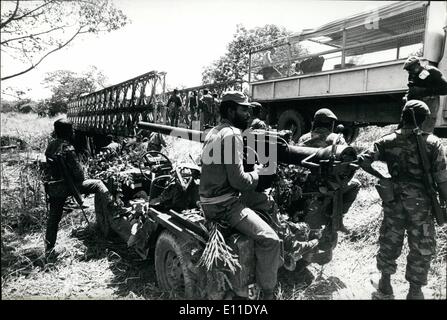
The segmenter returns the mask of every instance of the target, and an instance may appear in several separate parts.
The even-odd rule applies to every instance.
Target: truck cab
[[[309,130],[314,112],[323,107],[331,108],[346,128],[345,137],[352,141],[358,133],[358,128],[362,126],[375,125],[381,126],[398,123],[403,105],[402,99],[407,89],[408,74],[403,68],[404,61],[411,55],[423,57],[425,63],[437,66],[445,75],[447,70],[447,60],[445,56],[447,13],[447,2],[416,1],[408,2],[401,1],[386,5],[376,9],[332,22],[315,29],[305,29],[288,37],[252,48],[250,55],[249,77],[250,93],[252,99],[268,107],[270,124],[277,124],[279,129],[289,129],[293,131],[295,140]],[[434,132],[440,136],[447,137],[447,101],[445,95],[430,100],[436,121]]]

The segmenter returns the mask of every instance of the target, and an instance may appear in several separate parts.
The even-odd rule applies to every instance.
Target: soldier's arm
[[[438,190],[440,194],[443,199],[447,199],[447,172],[446,155],[445,150],[442,145],[439,139],[436,138],[434,144],[432,152],[432,166],[433,178],[438,186]],[[430,136],[433,137],[435,136]]]
[[[381,142],[380,140],[376,142],[375,142],[372,150],[369,150],[362,153],[358,155],[358,163],[361,168],[366,172],[379,178],[385,179],[386,177],[381,173],[372,167],[372,163],[376,161],[380,161],[383,160],[381,154],[382,145],[381,147]]]
[[[241,191],[246,191],[255,190],[257,186],[259,180],[259,176],[256,171],[250,172],[244,172],[243,163],[243,141],[241,135],[229,135],[223,138],[224,161],[228,180],[231,186],[235,189]]]
[[[70,172],[72,175],[73,179],[75,183],[81,182],[85,180],[84,171],[80,163],[73,147],[69,146],[70,147],[66,147],[64,154],[65,154],[65,159],[67,168]]]
[[[430,95],[446,95],[447,93],[447,80],[443,75],[440,70],[436,69],[438,68],[433,68],[430,73],[430,77],[433,77],[435,81],[436,85],[432,88],[428,88]]]

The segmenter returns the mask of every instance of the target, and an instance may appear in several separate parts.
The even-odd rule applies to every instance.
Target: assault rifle
[[[68,188],[69,193],[75,200],[81,209],[85,219],[89,225],[89,220],[86,215],[83,209],[83,201],[82,196],[75,184],[69,171],[65,164],[64,160],[62,156],[63,155],[58,154],[55,158],[57,167],[59,168],[59,171]]]
[[[433,178],[430,164],[427,153],[427,148],[426,143],[422,136],[423,131],[418,127],[415,116],[414,109],[410,108],[415,127],[413,131],[415,135],[417,143],[418,154],[421,161],[424,173],[423,178],[423,182],[426,189],[430,197],[432,205],[433,213],[438,225],[442,226],[447,221],[446,199],[442,199],[441,195],[439,194],[443,207],[441,205],[438,199],[437,194],[439,190],[435,181]]]

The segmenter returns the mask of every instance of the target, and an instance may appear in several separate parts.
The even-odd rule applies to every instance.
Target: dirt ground
[[[88,226],[79,209],[67,214],[62,219],[56,250],[60,253],[57,262],[49,265],[44,265],[42,259],[44,229],[17,237],[13,232],[2,234],[4,243],[8,244],[2,248],[2,299],[171,299],[170,294],[161,292],[157,287],[153,258],[143,261],[134,253],[127,250],[126,245],[117,241],[107,241],[98,236],[94,223],[93,196],[86,199],[86,213],[91,225]],[[377,279],[379,275],[375,267],[375,257],[377,250],[377,242],[378,223],[373,222],[380,219],[381,209],[379,199],[374,196],[371,189],[361,191],[352,209],[346,216],[346,225],[351,231],[351,235],[340,234],[340,242],[335,250],[333,260],[323,267],[316,265],[309,268],[315,278],[311,286],[305,286],[299,275],[280,269],[278,289],[276,293],[278,299],[370,299],[374,289],[370,283],[370,279]],[[446,265],[444,261],[434,265],[429,276],[429,284],[423,289],[428,299],[446,299]],[[406,245],[399,260],[398,273],[392,278],[396,299],[404,299],[409,286],[404,277],[407,248]]]
[[[27,175],[28,167],[25,162],[35,158],[36,154],[23,158],[11,159],[2,154],[1,169],[2,222],[1,247],[1,281],[2,299],[151,299],[172,299],[171,295],[158,289],[154,267],[153,254],[145,262],[135,253],[127,249],[125,244],[115,240],[108,241],[99,236],[95,224],[93,196],[86,198],[85,202],[88,207],[85,211],[90,224],[86,222],[81,211],[77,209],[65,214],[60,224],[56,249],[60,256],[54,264],[43,264],[43,249],[46,215],[45,207],[40,201],[37,207],[30,206],[30,198],[39,198],[38,188]],[[382,217],[381,204],[371,177],[359,170],[355,176],[362,182],[362,188],[355,202],[345,217],[345,224],[351,232],[348,236],[339,232],[339,242],[334,252],[333,260],[323,267],[311,265],[309,269],[314,279],[310,285],[305,285],[303,276],[280,268],[276,295],[277,299],[312,299],[353,299],[370,300],[374,289],[369,280],[378,278],[375,258],[378,247],[377,242],[380,223]],[[447,226],[437,229],[438,253],[432,262],[428,285],[423,289],[427,299],[446,299],[446,268]],[[179,140],[169,140],[168,145],[168,156],[176,162],[188,158],[190,153],[194,159],[200,152],[200,144]],[[398,269],[392,280],[396,298],[404,299],[409,288],[404,276],[408,247],[406,243],[398,262]],[[356,143],[356,147],[367,147],[379,136],[383,135],[384,131],[371,130],[363,132],[362,138]],[[447,138],[442,141],[447,147]]]

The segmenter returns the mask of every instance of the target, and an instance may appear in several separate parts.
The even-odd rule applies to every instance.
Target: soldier
[[[182,106],[182,101],[179,95],[179,91],[175,88],[171,96],[168,101],[167,105],[169,109],[169,113],[171,120],[171,126],[177,126],[178,124],[179,113],[180,109]]]
[[[424,297],[421,287],[427,284],[427,277],[432,257],[435,252],[435,234],[434,223],[431,213],[431,200],[426,187],[423,182],[424,169],[418,155],[418,146],[413,131],[415,127],[411,108],[414,112],[416,124],[419,128],[430,114],[429,108],[423,101],[411,100],[404,105],[401,116],[402,127],[376,141],[372,150],[359,155],[359,164],[366,171],[376,176],[382,176],[381,185],[388,185],[388,190],[381,193],[384,216],[380,230],[379,245],[379,251],[377,255],[377,266],[381,273],[381,278],[376,286],[378,290],[373,296],[388,298],[393,298],[393,290],[390,277],[396,272],[396,259],[400,256],[406,230],[408,237],[409,253],[407,257],[406,279],[410,284],[407,299],[423,299]],[[445,152],[439,139],[432,134],[424,132],[422,137],[426,143],[426,150],[434,179],[438,184],[440,195],[447,198],[447,172]],[[392,178],[385,178],[370,166],[375,161],[384,161]]]
[[[408,81],[408,86],[409,88],[404,98],[404,102],[414,99],[424,100],[429,106],[432,116],[431,118],[427,119],[424,124],[424,130],[431,132],[433,130],[439,105],[440,104],[429,97],[447,94],[447,79],[442,74],[440,70],[433,66],[429,65],[421,65],[421,58],[414,56],[410,56],[406,61],[403,68],[409,72]]]
[[[48,174],[49,182],[46,186],[46,191],[49,198],[49,215],[47,223],[45,239],[45,251],[47,258],[55,257],[54,248],[56,241],[58,229],[58,225],[61,219],[64,205],[68,197],[73,194],[69,191],[68,181],[64,180],[58,157],[61,157],[75,186],[80,192],[85,194],[96,193],[103,193],[109,200],[109,204],[112,210],[114,209],[113,204],[113,198],[102,181],[93,179],[85,179],[83,169],[77,158],[74,148],[72,144],[73,131],[71,122],[65,119],[60,119],[54,122],[54,131],[55,139],[50,142],[45,153],[49,170]]]
[[[212,120],[212,111],[214,100],[212,96],[207,89],[204,89],[202,98],[200,99],[201,103],[201,106],[203,114],[203,126],[205,127],[209,126]]]
[[[160,133],[155,132],[151,132],[149,135],[149,137],[147,143],[147,151],[155,151],[160,152],[164,146],[165,148],[166,146],[166,142],[162,134]]]
[[[205,139],[202,155],[202,171],[199,191],[201,205],[206,217],[214,220],[227,222],[233,228],[253,239],[255,243],[256,269],[256,280],[263,292],[263,299],[273,299],[273,293],[277,280],[277,270],[280,265],[280,241],[278,236],[271,226],[260,217],[252,208],[265,212],[270,210],[271,205],[262,194],[265,189],[269,188],[274,176],[262,174],[262,167],[256,165],[253,171],[244,173],[243,162],[243,143],[241,131],[247,128],[249,116],[249,110],[250,104],[246,96],[242,92],[234,91],[228,91],[222,97],[220,107],[221,123],[210,130]],[[257,197],[246,196],[251,193]]]
[[[263,107],[260,103],[256,102],[251,102],[252,115],[252,119],[248,122],[250,122],[250,126],[248,126],[252,129],[260,129],[267,130],[268,128],[267,124],[264,122],[265,118],[265,111]]]
[[[323,148],[334,144],[339,145],[346,145],[347,143],[341,134],[333,133],[335,123],[338,119],[332,111],[323,107],[315,113],[311,131],[300,137],[298,144],[300,146],[319,148]],[[352,179],[350,181],[343,191],[343,214],[347,213],[350,207],[355,200],[360,188],[360,182],[356,179]],[[349,233],[349,230],[344,226],[342,218],[340,225],[340,232]]]
[[[196,113],[198,113],[197,106],[198,103],[197,98],[197,91],[194,91],[190,93],[189,99],[189,103],[191,122],[191,129],[192,127],[192,121],[196,121]]]
[[[119,155],[121,150],[121,146],[118,142],[114,141],[113,135],[110,135],[110,134],[106,136],[106,146],[102,148],[102,152],[103,152],[113,157],[113,156],[117,156]]]

